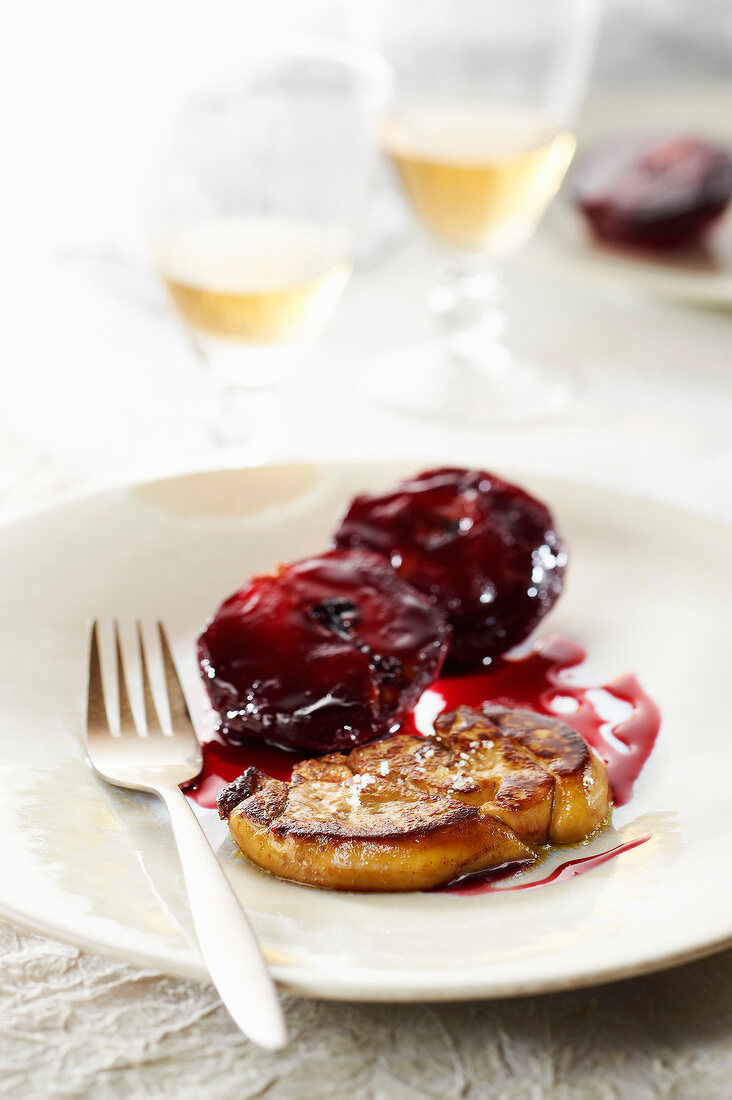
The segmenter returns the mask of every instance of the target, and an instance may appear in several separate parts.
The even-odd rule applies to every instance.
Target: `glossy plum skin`
[[[198,656],[207,691],[220,720],[220,733],[232,743],[253,737],[286,748],[325,752],[349,748],[375,738],[396,727],[441,669],[450,633],[443,615],[412,587],[400,580],[390,565],[379,555],[361,551],[337,550],[280,567],[274,575],[256,577],[222,604],[199,638]]]
[[[597,237],[608,242],[654,250],[670,250],[697,244],[715,220],[723,213],[732,197],[732,160],[725,150],[711,143],[684,136],[667,137],[634,137],[606,145],[585,159],[574,172],[575,200]]]
[[[523,640],[552,607],[561,593],[567,554],[547,507],[520,488],[485,471],[447,468],[425,472],[401,483],[387,494],[358,496],[350,503],[334,537],[335,546],[372,550],[388,558],[401,577],[427,596],[434,606],[443,611],[453,631],[444,671],[454,673],[478,669]]]

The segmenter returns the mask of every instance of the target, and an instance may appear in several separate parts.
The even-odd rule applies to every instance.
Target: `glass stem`
[[[263,462],[269,458],[280,442],[280,407],[278,394],[271,389],[251,388],[241,385],[225,384],[218,387],[215,393],[210,424],[212,438],[220,445],[232,448],[240,452],[242,458],[251,462]]]
[[[471,367],[492,375],[504,375],[511,368],[511,357],[501,338],[505,330],[503,271],[498,263],[487,265],[484,260],[474,266],[467,261],[442,260],[438,266],[436,283],[430,295],[429,303],[440,329],[444,357],[452,362]]]
[[[212,384],[208,418],[211,437],[217,445],[231,449],[241,461],[255,463],[267,461],[280,445],[282,435],[280,385],[296,366],[302,353],[302,348],[287,346],[253,347],[226,341],[199,333],[191,333],[192,343],[200,361]]]

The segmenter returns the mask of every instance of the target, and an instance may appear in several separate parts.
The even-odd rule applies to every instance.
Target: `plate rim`
[[[588,970],[583,975],[537,982],[528,978],[518,981],[505,981],[488,993],[482,984],[447,985],[444,978],[435,986],[387,988],[379,985],[343,988],[332,981],[319,984],[310,970],[305,979],[298,979],[296,968],[284,968],[272,963],[269,967],[279,989],[286,994],[304,999],[351,1003],[451,1003],[464,1001],[513,999],[528,996],[539,996],[614,983],[679,967],[711,956],[732,948],[732,933],[701,946],[663,954],[646,962]],[[177,978],[212,985],[210,976],[197,949],[188,955],[166,949],[156,956],[143,950],[133,951],[94,936],[79,937],[34,918],[30,918],[0,902],[0,919],[14,921],[25,929],[88,953],[116,960],[128,966]],[[161,968],[161,961],[166,953],[165,966]]]
[[[732,947],[732,927],[729,932],[689,947],[668,951],[623,965],[609,963],[588,968],[581,973],[539,980],[526,976],[513,980],[498,980],[487,993],[484,981],[466,982],[462,971],[448,972],[432,979],[432,983],[383,986],[359,976],[355,986],[329,971],[320,971],[301,966],[289,967],[272,964],[271,971],[283,991],[300,997],[339,1001],[389,1003],[442,1002],[509,998],[578,989],[640,976],[692,962]],[[0,898],[0,915],[35,932],[85,951],[112,958],[134,967],[164,973],[187,980],[211,982],[194,942],[186,952],[161,945],[154,953],[145,948],[129,948],[101,935],[78,932],[59,926]],[[161,475],[142,477],[93,488],[74,488],[46,502],[34,502],[31,507],[3,518],[0,524],[0,540],[7,531],[42,515],[150,485],[178,482],[195,475],[215,477],[240,470],[258,470],[258,466],[209,466]],[[548,474],[534,468],[509,466],[498,471],[509,478],[522,476],[585,491],[594,487],[604,495],[649,505],[693,519],[698,519],[724,532],[727,538],[732,532],[732,523],[648,493],[635,493],[594,482]],[[409,458],[398,457],[389,459],[318,460],[304,458],[270,464],[268,468],[308,467],[328,471],[358,469],[367,466],[372,470],[414,465]],[[448,464],[454,465],[460,460],[453,455]],[[416,462],[430,468],[423,457]]]
[[[6,529],[43,514],[47,514],[74,504],[90,503],[100,497],[194,477],[209,476],[246,471],[309,467],[319,469],[352,469],[363,466],[390,468],[399,465],[406,468],[415,465],[429,469],[460,466],[469,469],[481,469],[474,453],[446,455],[439,451],[416,456],[414,460],[408,457],[380,458],[327,459],[295,457],[275,462],[213,466],[206,464],[175,471],[149,471],[133,478],[116,477],[102,484],[90,485],[73,485],[53,493],[50,497],[31,500],[0,517],[0,537]],[[660,507],[698,518],[732,532],[732,518],[712,515],[707,509],[667,499],[651,491],[638,491],[607,484],[595,477],[570,477],[537,469],[533,464],[510,463],[504,464],[490,462],[493,472],[507,480],[526,477],[583,489],[597,489],[602,493]]]

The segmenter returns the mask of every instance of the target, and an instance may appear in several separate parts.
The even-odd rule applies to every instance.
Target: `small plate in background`
[[[572,170],[533,238],[521,254],[521,261],[552,274],[559,273],[578,280],[632,291],[636,289],[658,296],[711,307],[732,307],[732,209],[711,230],[704,248],[655,256],[600,244],[592,239],[585,219],[574,204],[571,190]],[[608,140],[636,133],[686,133],[718,142],[732,151],[732,83],[667,87],[641,87],[598,93],[589,100],[577,126],[578,143],[577,162]]]

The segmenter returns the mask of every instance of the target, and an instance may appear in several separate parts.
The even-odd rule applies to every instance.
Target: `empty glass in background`
[[[503,343],[502,263],[530,237],[565,175],[576,146],[571,125],[586,83],[599,13],[593,0],[386,0],[379,9],[379,43],[395,72],[395,93],[382,138],[407,198],[440,255],[437,280],[429,301],[441,333],[430,346],[412,348],[388,358],[377,378],[383,397],[407,410],[457,422],[474,421],[485,423],[529,419],[561,407],[571,391],[566,379],[536,363],[522,361]]]
[[[295,369],[332,314],[350,274],[354,234],[365,198],[390,82],[388,66],[379,56],[344,44],[319,42],[288,50],[263,49],[246,58],[236,83],[196,94],[182,105],[167,140],[150,214],[154,260],[193,346],[208,369],[214,387],[210,425],[216,441],[237,446],[237,456],[253,461],[268,458],[278,443],[280,412],[276,386]]]

